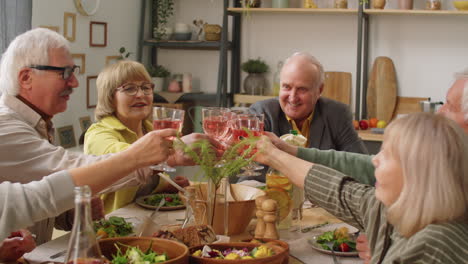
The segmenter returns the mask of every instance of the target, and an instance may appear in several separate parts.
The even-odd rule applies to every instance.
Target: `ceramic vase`
[[[372,0],[372,8],[375,9],[384,9],[386,2],[385,0]]]
[[[400,9],[405,10],[409,10],[413,9],[413,0],[399,0],[398,3],[399,10]]]
[[[257,73],[249,73],[247,77],[245,79],[243,84],[245,93],[251,95],[264,95],[266,92],[267,86],[267,82],[263,74]]]
[[[289,0],[272,0],[272,7],[275,8],[289,8]]]

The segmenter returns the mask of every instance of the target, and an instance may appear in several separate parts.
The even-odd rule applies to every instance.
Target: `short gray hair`
[[[324,80],[324,69],[321,63],[314,56],[307,52],[296,52],[286,59],[284,65],[288,64],[291,59],[295,57],[299,57],[304,58],[312,64],[316,66],[318,70],[318,78],[315,84],[314,83],[314,87],[318,88],[323,84]]]
[[[18,36],[12,41],[3,55],[2,55],[0,63],[0,91],[5,94],[16,96],[19,92],[18,73],[23,68],[34,64],[45,65],[49,64],[49,50],[52,49],[64,48],[68,51],[70,50],[69,43],[63,36],[54,31],[43,28],[37,28],[28,31]]]
[[[464,87],[461,100],[461,110],[463,111],[464,115],[465,122],[468,122],[468,68],[467,68],[463,71],[455,74],[455,77],[457,80],[464,79],[466,80],[464,84]]]

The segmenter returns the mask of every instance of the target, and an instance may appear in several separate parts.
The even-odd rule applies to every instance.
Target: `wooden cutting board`
[[[372,69],[370,78],[368,82],[367,93],[367,117],[370,118],[376,117],[377,119],[389,122],[392,118],[396,106],[397,98],[397,85],[396,74],[393,62],[389,57],[377,57],[374,62]]]
[[[351,101],[352,77],[351,73],[347,72],[325,72],[324,89],[322,93],[322,96],[336,100],[345,104],[350,105]]]

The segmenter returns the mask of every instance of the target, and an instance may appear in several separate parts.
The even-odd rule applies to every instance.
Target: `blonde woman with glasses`
[[[95,114],[96,123],[89,128],[85,135],[84,150],[86,154],[100,155],[119,152],[126,149],[139,138],[153,130],[152,121],[153,95],[154,85],[143,64],[133,61],[120,61],[105,68],[99,75],[97,79],[97,85],[98,99]],[[164,181],[160,182],[156,170],[154,175],[148,180],[148,184],[140,187],[130,187],[119,190],[113,193],[105,194],[101,196],[104,202],[105,213],[109,213],[132,202],[137,196],[149,194],[157,187],[156,191],[171,191],[172,187]],[[177,150],[174,155],[169,157],[168,162],[171,166],[192,165],[192,161]],[[191,134],[181,138],[186,144],[196,140],[209,138],[205,135],[201,134]],[[188,180],[184,177],[176,177],[176,182],[182,186],[188,185]]]
[[[376,183],[375,187],[358,183],[350,177],[338,171],[294,157],[276,148],[266,137],[257,144],[262,153],[256,157],[256,161],[266,164],[282,172],[295,184],[305,189],[306,197],[342,220],[366,232],[372,257],[369,263],[466,263],[468,256],[468,138],[458,124],[442,116],[425,113],[407,115],[392,122],[386,130],[381,151],[372,160],[375,170]]]

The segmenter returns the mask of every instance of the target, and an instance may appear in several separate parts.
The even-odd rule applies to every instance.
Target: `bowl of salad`
[[[102,219],[98,220],[93,223],[97,238],[103,238],[122,237],[129,236],[134,234],[134,227],[132,223],[125,220],[124,218],[116,216],[112,216],[107,219]]]
[[[99,240],[99,245],[104,256],[114,264],[131,264],[152,263],[185,264],[188,264],[189,259],[188,255],[189,249],[183,244],[172,240],[144,237],[123,237],[119,238],[110,238]]]
[[[281,264],[286,259],[288,259],[289,255],[286,249],[280,246],[255,243],[239,242],[230,242],[230,243],[208,244],[210,245],[199,246],[190,248],[190,263],[199,264],[238,264],[242,263],[257,264]]]

